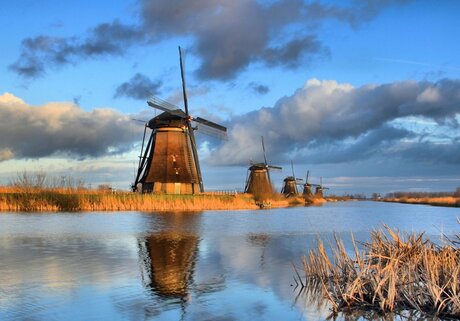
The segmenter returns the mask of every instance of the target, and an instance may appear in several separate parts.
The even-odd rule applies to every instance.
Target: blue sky
[[[233,2],[201,0],[187,1],[132,1],[27,1],[3,3],[0,20],[3,48],[0,58],[0,172],[0,183],[6,183],[20,171],[42,170],[54,175],[75,175],[92,184],[108,183],[126,189],[131,183],[142,134],[142,124],[134,123],[130,118],[148,119],[156,114],[145,103],[146,91],[181,105],[178,44],[186,50],[186,73],[191,113],[225,123],[229,130],[229,140],[220,144],[201,136],[201,155],[205,187],[212,189],[242,188],[249,159],[261,158],[260,136],[265,135],[270,161],[285,166],[285,171],[273,175],[278,188],[284,176],[289,174],[289,161],[293,159],[299,176],[310,169],[314,181],[322,177],[335,193],[387,192],[397,190],[451,190],[460,185],[460,153],[458,124],[460,108],[459,3],[455,1],[317,1],[283,0],[263,2],[241,0]]]

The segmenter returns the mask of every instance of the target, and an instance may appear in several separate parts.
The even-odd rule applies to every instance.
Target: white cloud
[[[268,153],[273,161],[284,161],[288,157],[301,156],[313,162],[346,162],[354,159],[367,158],[377,155],[388,157],[387,151],[394,156],[394,151],[398,151],[398,156],[411,157],[412,151],[420,154],[420,147],[439,151],[440,146],[417,146],[416,142],[423,136],[427,140],[431,133],[421,132],[406,126],[400,121],[408,118],[425,119],[452,131],[458,125],[457,116],[460,112],[460,81],[446,79],[436,83],[407,81],[379,85],[373,84],[356,87],[346,83],[339,83],[333,80],[322,81],[313,79],[306,82],[304,86],[296,90],[293,95],[279,99],[272,108],[262,108],[234,118],[230,121],[229,140],[218,149],[211,156],[216,164],[245,164],[260,148],[260,136],[265,136]],[[443,147],[447,152],[442,154],[447,156],[449,150],[458,151],[457,140],[447,137],[450,141]],[[411,144],[399,144],[410,138]],[[442,161],[439,157],[435,157],[436,162]],[[422,158],[428,160],[427,155]]]
[[[131,148],[133,143],[141,137],[141,129],[132,122],[129,117],[111,109],[95,109],[91,111],[85,111],[73,103],[67,102],[52,102],[39,106],[30,106],[21,99],[9,93],[0,96],[0,145],[1,156],[0,160],[27,158],[37,158],[51,156],[59,154],[80,158],[125,152]]]
[[[424,103],[434,103],[439,101],[440,99],[440,94],[437,88],[430,87],[426,89],[423,92],[417,96],[417,102]]]

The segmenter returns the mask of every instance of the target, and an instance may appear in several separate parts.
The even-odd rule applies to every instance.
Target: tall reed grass
[[[129,192],[120,192],[114,193],[107,191],[101,191],[81,189],[38,189],[25,191],[12,188],[4,188],[0,188],[0,211],[127,211],[134,210],[138,211],[205,210],[254,209],[258,208],[251,196],[246,194],[234,195],[172,195],[150,194],[141,194]]]
[[[407,234],[403,235],[385,226],[385,231],[381,230],[372,232],[370,243],[362,243],[364,249],[360,250],[353,239],[353,254],[349,255],[345,248],[343,241],[336,237],[335,245],[331,247],[332,255],[328,255],[323,243],[319,239],[317,249],[310,251],[308,255],[302,258],[304,275],[306,279],[305,284],[297,273],[297,279],[300,283],[303,291],[308,291],[320,294],[330,301],[334,313],[341,311],[354,311],[358,310],[383,312],[408,311],[416,311],[427,314],[458,319],[460,315],[460,251],[458,247],[459,236],[447,245],[437,246],[421,234]]]

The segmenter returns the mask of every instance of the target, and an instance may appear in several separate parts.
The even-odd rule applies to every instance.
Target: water
[[[441,234],[452,235],[460,232],[458,221],[459,209],[412,205],[369,202],[328,203],[318,207],[247,211],[208,211],[197,213],[145,213],[139,212],[93,213],[0,214],[0,320],[324,320],[330,313],[329,307],[324,301],[298,294],[294,287],[292,262],[299,265],[301,256],[314,246],[318,235],[327,240],[335,231],[348,240],[352,230],[357,240],[367,240],[371,230],[385,225],[405,231],[424,231],[434,240],[442,242]]]

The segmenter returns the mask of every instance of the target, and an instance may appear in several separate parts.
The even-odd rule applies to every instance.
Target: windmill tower
[[[304,185],[303,186],[303,196],[306,198],[310,198],[313,196],[312,189],[313,186],[317,187],[321,185],[317,184],[313,184],[309,183],[309,171],[307,171],[306,180]]]
[[[261,138],[262,142],[262,146],[264,158],[264,162],[250,162],[251,165],[248,170],[248,175],[245,186],[244,192],[252,194],[256,196],[262,196],[269,195],[273,194],[273,187],[271,183],[270,174],[270,170],[281,170],[282,168],[278,166],[269,165],[267,161],[264,142],[263,135]]]
[[[297,186],[302,184],[303,179],[295,177],[293,162],[291,160],[292,176],[288,176],[284,179],[284,183],[281,192],[285,197],[290,197],[298,195],[298,191]]]
[[[324,190],[328,190],[330,188],[324,187],[323,186],[322,181],[322,177],[320,177],[320,184],[316,186],[315,193],[315,197],[319,198],[323,198],[324,197],[323,192]]]
[[[145,126],[144,133],[136,178],[132,187],[134,191],[146,193],[187,194],[199,193],[204,191],[194,132],[197,129],[206,134],[219,138],[226,138],[226,127],[199,117],[194,118],[189,114],[181,47],[179,47],[182,87],[184,102],[184,111],[175,105],[154,97],[147,101],[148,106],[164,111],[149,121]],[[146,134],[147,128],[151,130],[150,137],[146,143]]]

